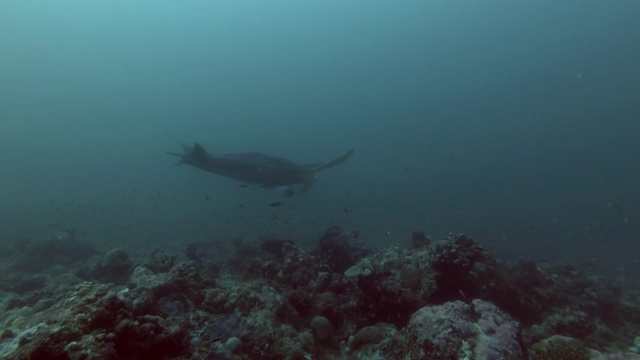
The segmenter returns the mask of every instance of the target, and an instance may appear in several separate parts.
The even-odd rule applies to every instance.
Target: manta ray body
[[[354,150],[349,151],[341,156],[327,163],[321,163],[301,165],[284,158],[272,156],[258,152],[236,153],[217,155],[208,154],[202,145],[197,143],[192,147],[184,147],[184,153],[167,152],[167,154],[181,157],[179,164],[184,163],[206,171],[237,180],[247,184],[268,188],[277,188],[284,189],[288,197],[295,193],[291,187],[295,185],[301,185],[300,194],[310,189],[316,178],[315,174],[319,171],[333,167],[344,162],[353,155]]]

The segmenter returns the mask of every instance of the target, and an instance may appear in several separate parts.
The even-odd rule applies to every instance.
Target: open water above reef
[[[24,1],[0,3],[0,95],[0,151],[4,158],[0,183],[0,241],[45,237],[56,227],[70,227],[99,247],[149,246],[269,235],[288,238],[310,245],[319,232],[334,225],[357,229],[370,248],[394,245],[418,228],[438,238],[460,232],[473,235],[502,258],[550,259],[592,268],[629,284],[638,283],[639,226],[638,109],[639,5],[634,1],[535,2],[530,4],[425,2],[407,5],[374,0],[364,6],[333,1],[314,4],[285,1],[274,3],[205,3],[135,2],[40,4]],[[181,151],[179,142],[190,145],[198,141],[212,154],[257,151],[303,163],[325,162],[353,148],[357,153],[345,164],[321,173],[309,193],[287,199],[284,206],[273,208],[268,204],[283,200],[279,192],[241,187],[237,182],[175,165],[165,151]]]

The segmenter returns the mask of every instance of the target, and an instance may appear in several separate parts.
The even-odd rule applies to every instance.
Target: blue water
[[[497,256],[508,258],[544,258],[601,268],[625,281],[640,276],[640,144],[640,1],[364,1],[124,1],[0,2],[0,241],[42,237],[59,226],[77,228],[87,240],[106,247],[169,247],[195,241],[228,241],[233,237],[284,236],[310,246],[331,224],[358,230],[368,247],[408,244],[412,230],[422,229],[436,239],[460,231],[478,239]],[[353,148],[357,153],[344,164],[318,174],[318,180],[309,193],[284,200],[285,205],[274,209],[267,204],[283,199],[277,191],[243,188],[235,181],[175,164],[165,151],[180,151],[179,142],[192,143],[198,141],[213,153],[260,151],[304,163],[328,161]]]

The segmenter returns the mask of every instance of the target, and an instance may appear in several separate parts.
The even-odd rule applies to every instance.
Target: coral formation
[[[307,251],[288,239],[235,240],[224,258],[210,243],[189,243],[183,255],[157,249],[141,257],[132,257],[122,249],[113,249],[99,256],[89,246],[70,239],[54,240],[76,245],[60,247],[56,258],[39,267],[28,266],[26,248],[8,247],[16,255],[2,265],[5,275],[0,281],[0,357],[4,359],[250,359],[514,359],[630,359],[638,355],[634,337],[640,333],[640,298],[625,294],[610,282],[584,274],[569,266],[529,261],[511,265],[498,262],[478,241],[459,234],[436,242],[415,231],[407,247],[396,246],[374,252],[363,247],[356,232],[333,227],[319,239],[317,248]],[[48,249],[51,238],[41,244],[33,243],[31,249]]]

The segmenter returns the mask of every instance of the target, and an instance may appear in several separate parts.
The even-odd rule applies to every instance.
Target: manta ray
[[[180,157],[178,164],[187,164],[203,170],[237,180],[250,185],[255,185],[265,188],[277,188],[284,191],[287,196],[292,196],[295,192],[291,186],[301,185],[300,194],[309,190],[316,179],[315,174],[319,171],[333,167],[344,162],[353,155],[354,150],[349,151],[341,156],[327,163],[318,163],[301,165],[284,158],[272,156],[258,152],[236,153],[217,155],[209,154],[198,142],[193,147],[183,146],[185,152],[181,153],[167,152],[167,154]]]

